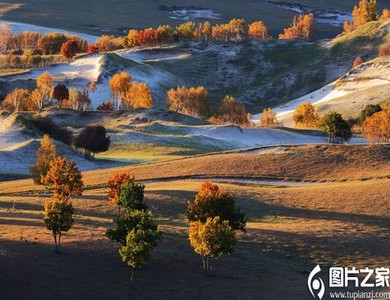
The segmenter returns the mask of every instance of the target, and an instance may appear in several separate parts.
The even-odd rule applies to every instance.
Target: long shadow
[[[259,200],[253,200],[253,195],[248,194],[236,197],[236,206],[240,208],[246,215],[250,219],[259,219],[268,216],[304,217],[302,218],[347,221],[352,221],[367,224],[380,224],[385,227],[390,227],[390,218],[383,216],[367,215],[355,213],[314,210],[302,208],[287,207],[279,204],[268,204]],[[187,201],[194,199],[194,194],[196,193],[182,190],[168,191],[164,190],[153,190],[155,191],[146,192],[153,195],[158,195],[161,199],[151,201],[156,208],[158,213],[163,216],[168,217],[178,218],[186,213]]]

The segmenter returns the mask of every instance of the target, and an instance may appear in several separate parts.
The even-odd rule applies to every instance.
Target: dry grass
[[[303,181],[329,181],[366,180],[372,178],[390,177],[390,145],[306,145],[300,146],[281,147],[278,151],[267,151],[263,152],[255,151],[247,152],[241,151],[222,154],[206,155],[162,162],[121,168],[117,170],[130,172],[140,179],[177,178],[186,178],[194,176],[216,176],[239,177],[272,178]],[[86,182],[91,185],[106,183],[108,176],[114,171],[109,169],[85,173]]]
[[[380,266],[388,262],[390,211],[388,203],[390,191],[389,179],[349,182],[299,187],[270,187],[264,186],[221,184],[222,188],[235,193],[238,205],[249,218],[247,234],[239,234],[239,242],[235,253],[214,263],[211,278],[201,271],[200,259],[192,251],[186,238],[187,226],[185,215],[186,202],[193,197],[201,182],[195,181],[155,182],[146,185],[146,201],[157,216],[164,234],[164,240],[157,248],[149,265],[136,275],[136,287],[130,289],[128,268],[121,263],[116,246],[103,235],[116,211],[106,204],[106,188],[88,186],[83,196],[74,199],[75,210],[75,225],[63,238],[63,254],[54,255],[51,235],[44,227],[41,213],[43,204],[49,196],[37,191],[31,180],[9,182],[0,184],[0,258],[2,265],[0,276],[0,299],[23,299],[25,294],[32,298],[50,298],[54,287],[59,299],[79,298],[120,299],[127,297],[182,299],[203,298],[242,298],[262,298],[285,299],[286,294],[295,299],[303,299],[307,297],[306,283],[308,271],[317,263],[328,265]]]

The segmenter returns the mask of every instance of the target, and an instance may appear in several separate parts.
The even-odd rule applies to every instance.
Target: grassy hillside
[[[201,176],[210,177],[253,178],[257,179],[268,178],[287,180],[310,181],[331,181],[364,180],[371,178],[377,178],[390,177],[390,145],[307,145],[305,146],[285,146],[246,151],[236,151],[211,155],[205,155],[144,165],[125,167],[120,171],[127,171],[133,174],[139,179],[146,180],[171,179],[177,177],[182,179]],[[87,182],[97,182],[103,185],[112,170],[85,172]]]

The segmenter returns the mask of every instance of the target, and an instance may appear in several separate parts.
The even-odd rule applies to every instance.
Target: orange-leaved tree
[[[271,37],[268,32],[268,30],[263,21],[256,21],[249,25],[248,32],[248,36],[251,38],[257,39],[264,40],[270,39]]]
[[[109,83],[109,86],[112,91],[114,97],[115,109],[118,110],[120,109],[122,105],[122,101],[126,98],[126,94],[130,87],[131,86],[132,78],[130,74],[124,71],[120,72],[122,73],[115,74],[112,78]]]
[[[134,182],[135,178],[134,176],[129,174],[130,173],[122,172],[118,172],[111,175],[108,182],[108,200],[109,204],[114,205],[116,205],[120,196],[123,185],[129,182]]]
[[[386,143],[390,142],[390,110],[383,110],[373,114],[373,115],[365,119],[362,128],[365,135],[369,141],[374,142],[379,142]]]
[[[238,230],[245,231],[246,221],[245,215],[239,209],[235,207],[235,202],[233,194],[221,190],[218,185],[215,185],[207,180],[201,185],[200,189],[195,197],[194,201],[188,201],[187,213],[189,221],[192,222],[199,221],[205,223],[208,217],[219,217],[221,221],[227,221],[230,227],[234,230]]]
[[[260,120],[260,125],[263,126],[275,126],[279,124],[277,119],[276,114],[272,109],[273,108],[267,108],[263,110]]]
[[[152,94],[147,84],[145,83],[137,82],[133,81],[135,82],[132,82],[125,95],[124,102],[127,108],[131,109],[144,108],[151,108],[153,107],[153,103]]]
[[[41,100],[38,104],[38,108],[41,109],[43,108],[47,101],[51,100],[53,91],[53,77],[49,72],[45,72],[36,78],[37,91],[38,90],[41,96]]]
[[[311,12],[310,14],[302,15],[298,17],[294,17],[293,22],[288,28],[284,29],[284,33],[279,35],[279,39],[297,39],[310,40],[314,32],[314,16]]]
[[[81,195],[83,191],[84,184],[83,183],[82,176],[75,162],[73,161],[69,163],[64,157],[58,156],[50,162],[50,166],[48,171],[45,177],[43,177],[42,182],[53,194],[53,198],[61,201],[65,201],[69,200],[71,196],[77,195]]]
[[[295,124],[296,127],[307,128],[314,128],[318,127],[318,123],[320,119],[319,115],[314,106],[309,102],[304,102],[298,106],[294,112],[293,116],[293,120]]]

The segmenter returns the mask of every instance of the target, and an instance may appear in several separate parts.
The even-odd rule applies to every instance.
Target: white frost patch
[[[44,34],[51,32],[59,32],[66,33],[70,35],[76,35],[84,39],[88,41],[86,42],[93,44],[96,40],[99,37],[79,32],[67,31],[62,29],[45,27],[41,26],[17,22],[12,22],[8,21],[0,20],[0,26],[5,26],[9,27],[12,32],[15,33],[20,33],[26,31],[31,31],[38,32]]]
[[[221,19],[221,14],[217,13],[210,9],[192,9],[183,8],[175,10],[169,12],[169,17],[170,19],[187,21],[198,19],[205,19],[216,20]]]

